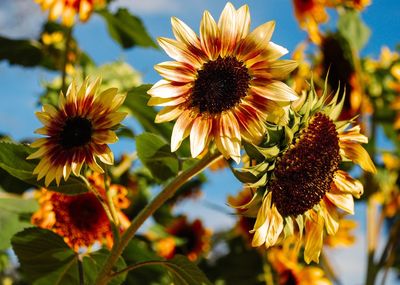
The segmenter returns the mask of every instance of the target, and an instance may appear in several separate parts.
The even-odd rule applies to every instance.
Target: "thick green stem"
[[[110,191],[110,187],[109,180],[108,171],[107,167],[105,167],[104,174],[104,186],[105,186],[107,202],[110,210],[111,215],[113,219],[114,223],[118,228],[119,225],[119,218],[114,204],[113,197],[115,194]]]
[[[141,225],[162,205],[170,198],[174,195],[179,188],[193,177],[203,171],[208,166],[215,161],[220,158],[221,154],[219,153],[213,154],[209,153],[190,168],[184,171],[173,180],[134,218],[131,224],[121,237],[120,242],[114,245],[108,258],[98,276],[94,284],[101,285],[106,285],[113,276],[113,268],[123,251],[135,234]]]

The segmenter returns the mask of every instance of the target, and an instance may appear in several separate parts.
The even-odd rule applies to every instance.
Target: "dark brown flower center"
[[[68,207],[69,216],[73,225],[80,230],[87,231],[96,229],[100,220],[104,217],[105,213],[100,203],[97,199],[93,194],[84,194],[78,195],[75,199],[71,201]]]
[[[62,130],[60,134],[60,143],[63,147],[67,149],[75,147],[83,146],[90,142],[92,134],[92,124],[88,119],[79,117],[73,117],[67,119]]]
[[[233,57],[227,57],[223,58],[219,57],[215,60],[204,64],[202,69],[198,71],[198,76],[194,84],[190,100],[191,107],[195,107],[199,108],[200,113],[218,114],[235,106],[239,103],[242,98],[246,96],[249,85],[249,82],[251,78],[244,64]]]
[[[298,140],[278,160],[274,171],[275,177],[270,183],[269,188],[272,192],[272,198],[278,210],[284,217],[289,216],[296,216],[305,212],[320,202],[323,197],[330,189],[334,174],[338,169],[341,158],[339,154],[339,140],[335,125],[331,119],[322,113],[317,113],[311,120],[308,126],[301,134]]]

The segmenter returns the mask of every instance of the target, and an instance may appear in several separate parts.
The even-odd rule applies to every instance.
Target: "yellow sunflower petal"
[[[171,23],[174,35],[177,40],[183,43],[187,46],[189,47],[191,46],[201,50],[200,41],[195,32],[188,26],[182,21],[175,17],[171,17]]]
[[[150,95],[161,98],[169,98],[178,97],[188,93],[191,89],[192,88],[192,84],[190,83],[182,85],[174,85],[169,81],[165,80],[161,80],[159,81],[153,85],[151,89],[146,92]]]
[[[235,46],[236,42],[237,35],[236,18],[236,11],[233,5],[229,1],[223,10],[221,14],[218,22],[218,26],[220,33],[221,43],[220,56],[225,57],[228,53],[230,54]]]
[[[243,61],[246,61],[259,55],[267,46],[270,40],[273,33],[275,26],[275,21],[271,21],[259,26],[249,34],[243,40],[238,48],[238,58]]]
[[[357,180],[351,177],[347,172],[340,170],[339,170],[335,172],[334,178],[334,182],[336,186],[341,192],[346,193],[352,194],[354,197],[359,198],[363,193],[363,186],[360,181]]]
[[[366,171],[373,173],[376,173],[376,169],[368,153],[362,146],[357,143],[355,143],[347,141],[342,141],[340,142],[339,143],[340,147],[344,154],[346,158],[347,158],[360,165],[360,167]]]
[[[166,79],[172,81],[184,83],[192,82],[194,80],[195,76],[195,69],[192,67],[184,63],[180,62],[172,61],[167,61],[169,62],[165,62],[158,64],[154,67],[157,72]]]
[[[191,129],[190,136],[190,148],[192,157],[196,157],[202,153],[206,146],[207,146],[210,139],[209,137],[212,127],[212,119],[208,119],[200,117],[197,117],[194,121]]]
[[[347,194],[338,192],[335,192],[331,190],[331,191],[325,194],[328,199],[334,204],[338,207],[350,214],[354,214],[354,202],[353,197],[351,194]]]
[[[171,151],[173,152],[177,150],[181,144],[184,139],[190,134],[190,128],[193,123],[193,117],[192,119],[189,111],[184,111],[181,115],[177,120],[173,128],[173,130],[171,138]]]
[[[214,134],[216,144],[218,148],[226,159],[231,158],[237,163],[241,162],[240,161],[240,154],[241,138],[239,128],[237,121],[232,114],[233,113],[227,112],[229,113],[222,114],[219,121],[217,121],[216,127],[217,131],[218,129],[217,134]]]
[[[183,108],[177,107],[173,106],[175,107],[167,107],[161,110],[156,116],[155,121],[156,123],[160,123],[174,120],[179,117],[182,113],[183,112]]]
[[[196,68],[200,67],[202,63],[198,57],[188,50],[184,44],[180,42],[168,38],[164,38],[162,37],[157,39],[159,44],[169,56],[179,62],[184,62]]]
[[[216,23],[214,19],[208,11],[205,11],[202,18],[200,25],[200,36],[202,49],[206,52],[207,56],[212,60],[216,59],[219,53],[219,30]]]
[[[306,219],[305,230],[306,234],[305,235],[305,247],[304,258],[306,263],[308,264],[312,261],[319,263],[319,258],[323,243],[323,231],[324,221],[322,217],[318,214],[314,213],[311,218]]]

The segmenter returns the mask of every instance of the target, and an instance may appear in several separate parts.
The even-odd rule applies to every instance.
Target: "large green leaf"
[[[211,285],[211,282],[207,278],[205,274],[193,263],[188,260],[188,258],[182,255],[176,255],[173,259],[164,262],[162,265],[168,269],[172,277],[174,285]]]
[[[22,199],[17,196],[4,194],[3,196],[0,192],[0,250],[4,250],[10,247],[10,241],[12,236],[26,227],[30,227],[32,225],[27,221],[21,219],[21,214],[29,214],[37,210],[38,206],[36,200],[32,199]]]
[[[51,231],[38,228],[30,228],[16,234],[12,239],[12,245],[15,252],[21,265],[21,270],[26,278],[36,285],[58,285],[79,284],[79,276],[78,271],[79,257],[64,241],[61,237]],[[84,256],[81,264],[83,269],[84,283],[88,285],[94,284],[95,279],[108,254],[107,250],[100,250],[100,251]],[[108,284],[117,285],[123,282],[126,275],[122,274],[114,279]],[[120,270],[126,266],[122,258],[117,261],[116,270]]]
[[[174,177],[178,173],[179,169],[179,162],[177,157],[175,153],[171,153],[170,146],[163,138],[159,136],[152,133],[144,133],[136,137],[136,144],[138,156],[142,162],[151,172],[154,177],[159,180],[164,181],[169,178]]]
[[[369,38],[371,33],[369,28],[365,24],[362,20],[359,13],[354,10],[346,10],[346,12],[342,13],[339,18],[338,24],[338,28],[339,32],[343,35],[354,49],[360,50],[364,47],[367,42]]]
[[[40,187],[44,187],[43,178],[41,181],[37,181],[36,175],[33,175],[33,171],[38,161],[36,160],[26,160],[26,157],[35,150],[26,145],[10,143],[8,142],[0,142],[0,167],[14,177],[34,186]],[[49,189],[66,194],[75,194],[87,192],[87,188],[83,181],[82,181],[76,177],[70,177],[67,182],[62,182],[58,188],[54,182],[47,187]]]
[[[147,32],[141,20],[137,17],[131,14],[130,14],[128,10],[124,8],[120,8],[114,15],[107,10],[103,10],[97,11],[105,20],[107,24],[109,33],[112,38],[124,48],[130,48],[134,46],[150,47],[157,48],[157,46]]]
[[[127,284],[154,285],[166,284],[170,284],[169,279],[165,271],[162,267],[156,266],[144,266],[129,272],[125,282]],[[152,261],[160,259],[160,257],[156,255],[151,247],[150,243],[143,240],[139,240],[138,238],[133,238],[130,242],[126,248],[123,253],[123,257],[127,264],[134,264],[139,262]]]
[[[137,119],[144,129],[146,131],[162,135],[166,139],[170,139],[172,131],[172,124],[169,123],[157,124],[154,122],[157,112],[153,107],[147,106],[147,103],[150,97],[147,95],[147,91],[153,86],[149,84],[145,84],[135,88],[132,88],[128,93],[124,103],[124,106],[128,108],[133,117]]]

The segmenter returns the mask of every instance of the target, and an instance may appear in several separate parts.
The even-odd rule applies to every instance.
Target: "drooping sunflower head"
[[[54,21],[61,16],[62,23],[66,26],[72,26],[75,21],[75,16],[78,15],[80,21],[84,22],[88,20],[95,7],[105,6],[105,0],[34,0],[41,6],[43,10],[49,10],[49,20]]]
[[[258,143],[266,132],[265,121],[283,124],[288,120],[284,107],[297,98],[295,92],[280,80],[297,67],[296,61],[277,59],[287,53],[286,49],[270,41],[275,25],[273,21],[263,24],[250,33],[250,18],[248,6],[243,6],[236,10],[230,2],[223,9],[218,24],[207,10],[204,14],[200,26],[200,36],[179,19],[172,18],[172,27],[176,39],[159,38],[159,44],[174,61],[160,63],[154,67],[164,79],[157,82],[148,92],[151,97],[149,105],[166,107],[157,114],[156,122],[160,123],[177,119],[172,133],[171,150],[176,151],[184,139],[190,135],[190,145],[192,156],[196,157],[206,149],[213,140],[224,157],[240,162],[240,148],[242,139],[255,143]]]
[[[117,125],[125,118],[126,114],[117,111],[125,99],[125,95],[117,94],[117,88],[110,88],[98,94],[100,78],[89,84],[85,81],[78,89],[74,82],[69,86],[66,96],[60,93],[58,106],[44,105],[41,112],[35,113],[39,120],[43,123],[44,127],[37,129],[36,133],[46,136],[37,140],[30,145],[38,150],[26,158],[32,159],[41,158],[33,173],[38,175],[37,180],[45,178],[46,187],[55,179],[58,186],[63,176],[66,181],[70,175],[71,171],[78,177],[82,167],[86,163],[93,171],[102,173],[103,169],[98,165],[98,159],[105,164],[113,164],[114,159],[113,154],[107,144],[116,142],[118,139],[114,131]]]
[[[341,163],[345,161],[353,161],[366,171],[375,172],[376,170],[367,152],[359,143],[367,143],[367,138],[360,133],[360,126],[351,126],[351,121],[337,121],[345,98],[338,101],[338,93],[329,100],[326,92],[319,98],[311,84],[311,91],[292,106],[291,120],[288,126],[281,128],[275,128],[275,137],[281,135],[281,139],[271,145],[268,137],[266,143],[252,149],[259,152],[255,160],[259,163],[246,170],[252,173],[258,173],[252,184],[259,187],[254,200],[248,207],[259,207],[254,230],[253,246],[259,246],[263,244],[269,247],[294,234],[299,235],[299,241],[304,237],[305,251],[304,256],[307,263],[318,260],[323,241],[324,225],[329,236],[335,234],[339,226],[339,209],[350,214],[354,213],[354,205],[353,196],[358,198],[363,192],[363,185],[340,168]]]
[[[96,242],[103,243],[110,247],[112,246],[113,238],[110,222],[103,207],[96,197],[93,193],[87,193],[75,195],[68,195],[43,189],[38,194],[38,198],[40,206],[39,210],[33,214],[31,220],[34,225],[51,230],[63,237],[66,243],[77,252],[82,247],[88,247],[92,245]],[[110,185],[112,189],[117,192],[115,196],[118,200],[114,198],[114,205],[117,211],[120,221],[121,230],[127,228],[127,217],[119,210],[127,207],[126,202],[122,203],[120,202],[127,200],[126,195],[126,191],[121,191],[124,186],[116,185]],[[103,198],[106,199],[105,194],[104,184],[100,175],[95,174],[88,177],[90,182],[98,191]]]

